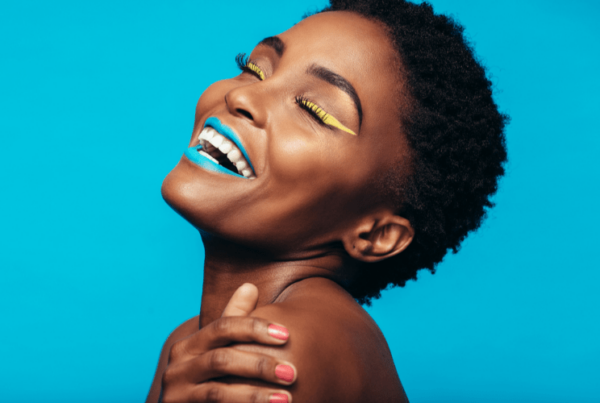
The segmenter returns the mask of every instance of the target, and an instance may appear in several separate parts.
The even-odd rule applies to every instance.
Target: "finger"
[[[246,385],[230,385],[214,382],[208,382],[195,386],[190,392],[190,402],[199,403],[209,402],[238,403],[292,403],[292,397],[289,391],[264,388]]]
[[[174,344],[171,349],[171,355],[185,355],[189,354],[193,355],[200,354],[208,350],[228,345],[237,342],[255,342],[260,344],[273,345],[281,345],[286,343],[289,337],[289,333],[287,329],[280,325],[272,323],[262,318],[248,317],[224,317],[216,320],[205,327],[201,330]]]
[[[184,362],[172,369],[178,372],[180,376],[187,376],[187,381],[197,383],[223,376],[230,375],[253,379],[259,379],[271,383],[283,385],[290,385],[296,381],[297,375],[297,370],[291,363],[277,359],[269,355],[238,350],[231,348],[221,348],[212,350],[193,359]]]
[[[245,283],[236,290],[230,300],[223,312],[222,317],[233,316],[247,316],[255,309],[258,299],[258,290],[256,286],[250,283]]]

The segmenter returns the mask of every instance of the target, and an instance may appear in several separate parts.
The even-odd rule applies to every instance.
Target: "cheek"
[[[269,145],[269,173],[272,178],[282,183],[297,184],[302,183],[305,178],[313,176],[319,172],[323,162],[317,153],[313,144],[305,138],[301,137],[297,137],[282,141],[271,141]]]
[[[281,183],[297,186],[308,183],[313,186],[323,181],[327,182],[332,177],[342,173],[343,167],[347,167],[352,160],[351,155],[357,151],[350,143],[345,143],[343,135],[336,133],[316,132],[309,128],[299,128],[297,124],[292,123],[296,117],[292,116],[287,120],[291,123],[281,124],[271,130],[267,146],[267,159],[269,176]]]
[[[274,226],[281,228],[295,228],[301,232],[306,227],[325,233],[332,223],[339,223],[341,216],[345,219],[356,214],[360,209],[357,203],[364,199],[363,194],[372,175],[371,170],[360,157],[359,151],[354,145],[343,143],[343,138],[338,141],[328,141],[321,138],[327,134],[291,136],[280,141],[271,140],[269,150],[270,154],[268,172],[270,179],[268,195],[270,216],[281,224]],[[332,132],[332,136],[343,136]]]

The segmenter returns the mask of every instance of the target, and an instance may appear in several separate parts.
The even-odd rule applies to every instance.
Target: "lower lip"
[[[198,145],[187,149],[184,154],[191,162],[207,170],[212,171],[218,173],[226,174],[245,179],[249,179],[241,175],[240,175],[229,170],[214,162],[201,154],[197,151],[202,149],[202,145]]]

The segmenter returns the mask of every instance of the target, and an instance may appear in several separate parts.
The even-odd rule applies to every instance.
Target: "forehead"
[[[310,52],[309,58],[322,58],[324,62],[328,60],[342,60],[346,62],[360,62],[373,68],[378,69],[395,61],[396,55],[383,26],[379,23],[372,21],[352,12],[338,11],[334,12],[325,12],[311,16],[278,36],[286,42],[286,48],[291,51]]]
[[[365,123],[368,123],[370,115],[379,115],[379,119],[382,112],[396,116],[398,102],[393,102],[397,97],[401,82],[399,75],[399,57],[391,42],[383,25],[351,12],[335,11],[337,12],[325,12],[311,16],[277,36],[286,44],[282,62],[292,64],[302,69],[314,64],[325,67],[342,76],[354,86],[363,105]]]

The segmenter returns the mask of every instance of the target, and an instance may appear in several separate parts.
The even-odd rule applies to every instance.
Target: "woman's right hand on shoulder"
[[[276,386],[293,384],[297,376],[297,371],[292,364],[264,354],[241,351],[227,346],[233,343],[253,343],[276,346],[286,344],[289,334],[286,328],[263,319],[248,316],[255,307],[259,292],[253,284],[244,284],[234,293],[225,310],[222,317],[187,337],[174,343],[170,349],[167,366],[163,373],[161,393],[158,402],[163,403],[221,402],[226,403],[278,403],[291,402],[291,393]],[[258,379],[273,384],[273,388],[219,382],[218,378],[225,376],[237,376],[252,379]]]

